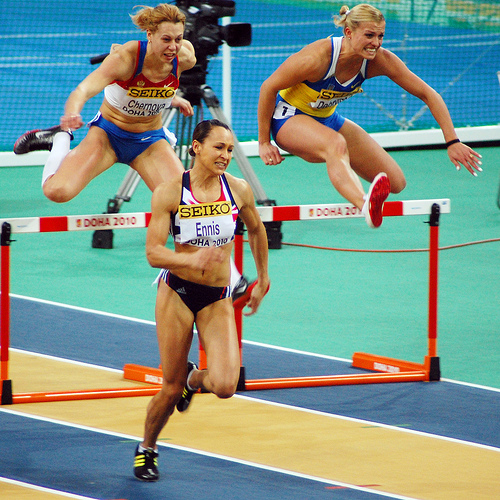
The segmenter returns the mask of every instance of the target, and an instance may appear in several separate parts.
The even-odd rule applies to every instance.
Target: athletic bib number
[[[296,109],[295,107],[291,105],[284,101],[280,101],[277,105],[274,112],[273,117],[275,119],[282,119],[290,117],[295,115]]]

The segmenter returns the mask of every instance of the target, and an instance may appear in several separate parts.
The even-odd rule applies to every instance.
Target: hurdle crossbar
[[[151,216],[151,212],[104,214],[57,216],[10,218],[0,218],[0,226],[4,223],[10,224],[11,233],[33,233],[106,230],[137,228],[144,228],[148,226]],[[364,216],[359,209],[349,203],[341,203],[337,204],[322,204],[287,206],[258,206],[257,209],[263,222],[336,219],[357,218],[363,218]],[[389,201],[384,203],[383,217],[417,215],[426,215],[431,213],[432,204],[438,204],[440,208],[440,213],[450,213],[450,199],[437,199],[435,200],[421,200]]]
[[[1,289],[0,354],[1,404],[82,399],[93,399],[119,397],[144,396],[158,392],[162,379],[161,369],[124,365],[124,379],[151,383],[153,387],[124,388],[13,394],[8,372],[10,337],[10,252],[11,234],[102,230],[136,228],[145,228],[150,224],[151,212],[132,213],[9,218],[0,219],[1,233]],[[430,225],[431,231],[429,285],[429,340],[428,353],[422,365],[361,353],[354,353],[352,366],[380,372],[375,374],[368,374],[253,380],[245,380],[244,368],[242,364],[238,390],[250,390],[293,387],[301,387],[426,380],[439,380],[439,359],[437,355],[437,300],[438,240],[439,213],[450,213],[450,199],[424,200],[389,201],[384,204],[384,216],[431,215]],[[256,207],[263,222],[360,218],[364,217],[359,209],[348,203],[288,206],[263,206]],[[243,228],[235,235],[235,265],[243,273]],[[242,309],[235,307],[235,314],[241,358],[243,320]],[[206,368],[206,356],[200,344],[200,368]]]

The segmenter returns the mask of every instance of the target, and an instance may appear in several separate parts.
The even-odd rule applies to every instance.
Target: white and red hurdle
[[[12,394],[12,382],[9,378],[10,316],[10,253],[11,235],[17,233],[28,233],[107,230],[148,227],[151,216],[149,212],[133,213],[38,217],[0,219],[1,232],[0,335],[0,356],[1,404],[141,396],[150,396],[159,391],[162,381],[162,369],[130,364],[126,364],[123,371],[125,379],[148,383],[150,386],[74,391],[43,392]],[[450,213],[450,200],[446,199],[390,201],[384,204],[384,217],[416,215],[430,215],[428,342],[427,353],[422,364],[359,352],[353,354],[352,366],[376,372],[345,375],[277,378],[273,379],[245,380],[243,364],[237,390],[255,390],[361,384],[397,382],[436,381],[440,379],[439,358],[437,354],[438,257],[439,249],[439,221],[441,213]],[[263,222],[363,218],[361,211],[349,203],[287,206],[271,206],[257,207]],[[235,236],[235,265],[243,273],[243,230]],[[235,307],[235,315],[242,360],[242,348],[243,315],[241,307]],[[206,356],[200,344],[199,361],[200,368],[206,368]]]

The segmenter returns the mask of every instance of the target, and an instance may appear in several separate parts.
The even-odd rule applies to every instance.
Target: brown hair
[[[380,10],[368,4],[358,4],[350,10],[348,6],[344,5],[341,8],[338,16],[334,16],[334,24],[338,27],[344,28],[347,27],[354,31],[358,27],[360,23],[367,22],[371,22],[380,23],[386,21]]]
[[[221,127],[231,132],[231,128],[227,124],[216,119],[212,119],[199,122],[196,126],[193,132],[193,141],[198,141],[199,143],[203,143],[213,129],[217,127]],[[191,145],[189,149],[189,153],[192,157],[196,156],[196,155]]]
[[[155,33],[162,22],[179,23],[185,25],[186,17],[178,8],[177,6],[163,3],[155,7],[151,7],[140,5],[133,8],[142,8],[138,12],[130,16],[133,22],[140,30],[145,31],[149,30],[151,33]]]

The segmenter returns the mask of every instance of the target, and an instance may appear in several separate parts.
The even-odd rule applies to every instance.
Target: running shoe
[[[231,293],[231,295],[233,302],[240,297],[245,294],[246,291],[249,285],[249,283],[245,276],[241,275],[235,286]]]
[[[238,309],[243,309],[247,303],[251,295],[253,289],[257,283],[257,279],[251,283],[246,282],[247,284],[246,288],[243,293],[239,293],[236,298],[233,298],[233,308]]]
[[[233,307],[237,303],[246,303],[251,294],[251,292],[256,283],[256,280],[251,283],[242,275],[236,284],[232,291],[231,295],[233,302]]]
[[[379,173],[374,179],[370,186],[369,190],[366,196],[366,200],[363,207],[362,212],[365,216],[366,221],[369,226],[373,228],[377,228],[381,226],[383,219],[383,205],[390,192],[390,181],[385,173]]]
[[[181,397],[176,406],[178,411],[183,412],[187,410],[194,394],[194,393],[198,391],[189,389],[187,385],[187,381],[185,386]],[[189,361],[188,360],[188,365],[187,380],[189,379],[189,376],[193,370],[197,369],[197,365]]]
[[[151,449],[147,449],[143,451],[139,451],[139,445],[137,445],[134,461],[134,473],[135,477],[142,481],[150,482],[159,480],[158,461],[158,453]]]
[[[28,153],[33,151],[46,150],[51,151],[55,134],[62,131],[61,127],[59,125],[46,129],[38,129],[27,132],[18,138],[14,145],[14,153],[19,155]],[[73,139],[73,135],[70,130],[68,132],[72,141]]]

